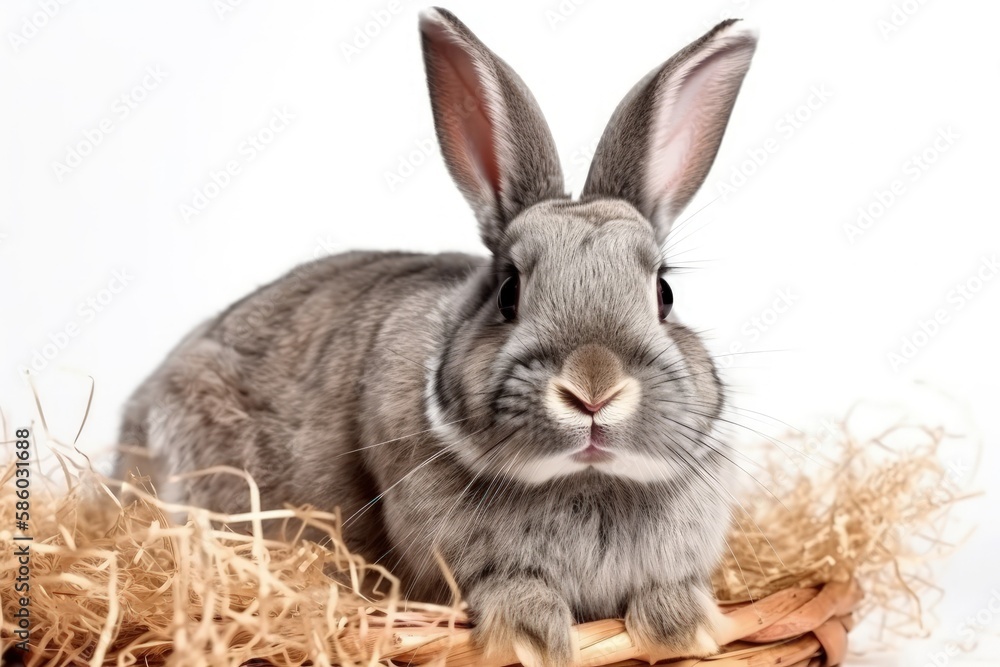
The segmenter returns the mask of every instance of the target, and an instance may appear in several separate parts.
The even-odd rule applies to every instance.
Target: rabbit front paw
[[[636,591],[629,604],[625,620],[626,629],[636,646],[650,658],[687,657],[707,657],[718,653],[719,647],[715,635],[722,616],[710,595],[695,584],[687,583],[654,583]]]
[[[480,583],[468,596],[475,625],[473,632],[474,640],[482,648],[488,664],[508,664],[505,659],[513,656],[526,667],[569,667],[574,664],[577,649],[571,629],[574,621],[569,605],[560,595],[541,580],[533,577],[515,575],[507,578],[496,577]]]

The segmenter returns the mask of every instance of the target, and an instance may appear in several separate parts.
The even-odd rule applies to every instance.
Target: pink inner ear
[[[658,216],[676,215],[678,209],[689,198],[705,176],[714,158],[717,135],[724,130],[729,110],[725,102],[728,93],[726,89],[734,79],[739,80],[745,68],[733,62],[733,54],[721,51],[710,55],[683,74],[683,78],[671,84],[661,93],[656,114],[654,135],[650,148],[651,161],[646,187]]]
[[[443,128],[447,144],[455,151],[456,165],[460,173],[455,175],[470,189],[488,189],[487,197],[495,198],[501,187],[499,167],[492,124],[482,78],[469,54],[459,45],[446,35],[441,35],[434,47],[441,59],[439,73],[441,77],[440,102],[442,111],[446,116]]]

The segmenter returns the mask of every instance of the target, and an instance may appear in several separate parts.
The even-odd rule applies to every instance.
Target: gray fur
[[[163,475],[223,464],[250,471],[260,486],[264,507],[309,504],[326,510],[341,507],[347,544],[369,560],[388,564],[415,598],[446,603],[450,594],[432,554],[441,553],[471,605],[478,640],[491,652],[515,651],[526,664],[566,666],[573,657],[570,623],[621,616],[641,646],[666,645],[707,652],[703,631],[711,626],[709,577],[723,548],[729,516],[727,447],[712,432],[725,398],[711,359],[695,334],[674,319],[658,320],[654,290],[661,259],[656,230],[635,204],[620,198],[563,199],[547,166],[531,176],[545,182],[534,189],[526,182],[536,147],[515,150],[499,161],[502,183],[519,183],[513,196],[496,193],[498,205],[481,223],[491,259],[454,254],[349,253],[306,264],[239,302],[192,332],[137,391],[126,408],[121,443],[149,448],[151,464],[134,455],[119,458],[118,474],[137,468],[162,483]],[[635,411],[606,429],[606,444],[621,460],[650,462],[632,469],[587,468],[562,474],[560,466],[592,428],[568,426],[554,419],[544,397],[548,380],[561,372],[603,386],[626,374],[638,387]],[[230,513],[247,509],[248,497],[244,480],[217,474],[175,488],[184,500]],[[508,72],[452,15],[434,9],[422,17],[426,53],[446,28],[498,72]],[[496,308],[497,289],[512,266],[519,271],[522,289],[517,319],[507,323]],[[550,136],[534,106],[519,105],[523,136]],[[444,152],[455,174],[455,154]]]

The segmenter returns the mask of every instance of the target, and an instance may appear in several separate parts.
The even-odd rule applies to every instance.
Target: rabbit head
[[[492,261],[469,282],[457,287],[438,354],[428,376],[425,404],[436,432],[468,468],[478,473],[497,471],[531,484],[587,470],[643,482],[662,481],[724,463],[712,432],[725,398],[713,361],[698,337],[674,318],[663,247],[672,223],[701,186],[715,157],[756,44],[756,36],[735,21],[724,21],[648,74],[623,99],[602,135],[582,195],[575,201],[566,194],[553,138],[533,96],[518,75],[450,12],[431,8],[420,15],[423,50],[437,136],[449,171],[474,212]]]

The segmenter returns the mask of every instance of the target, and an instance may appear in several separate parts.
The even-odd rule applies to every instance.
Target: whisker
[[[718,416],[711,415],[691,410],[692,414],[709,418],[713,418],[724,423],[744,429],[773,444],[779,446],[779,450],[787,456],[791,462],[796,463],[780,446],[788,447],[791,451],[800,455],[809,462],[824,468],[829,468],[825,463],[812,459],[809,455],[804,452],[799,450],[792,446],[749,426]],[[675,402],[664,399],[655,399],[659,402]]]
[[[712,484],[713,481],[717,484],[721,486],[721,482],[713,475],[708,471],[693,464],[686,460],[681,454],[684,453],[683,448],[675,447],[668,444],[669,450],[679,457],[680,462],[689,467],[694,474],[694,478],[705,485],[708,490],[725,502],[725,499]],[[723,534],[723,539],[739,570],[749,596],[750,589],[741,564],[730,544],[727,536]],[[740,528],[749,544],[759,567],[761,567],[756,551],[741,525]],[[665,483],[670,483],[668,479],[664,479]],[[671,439],[669,439],[672,444],[677,444]]]
[[[364,506],[353,513],[343,524],[345,528],[373,505],[380,500],[390,491],[412,475],[427,465],[445,454],[451,452],[451,447],[442,447],[399,479],[369,501]],[[485,426],[484,428],[460,439],[459,443],[485,430]]]
[[[739,507],[754,525],[765,541],[777,558],[779,562],[783,567],[785,566],[779,554],[763,530],[750,513],[743,505],[737,497],[722,484],[721,480],[717,480],[722,488]],[[754,552],[755,558],[759,566],[763,569],[756,552],[755,548],[746,535],[746,531],[740,528],[746,538],[749,545]],[[777,500],[776,495],[765,485],[754,478],[761,487]],[[695,445],[700,444],[690,437],[682,433],[678,435],[685,437]],[[681,448],[679,451],[688,456],[694,461],[697,461],[692,455]],[[701,444],[705,444],[711,449],[721,456],[725,457],[725,455],[719,452],[706,443],[702,442]],[[739,468],[745,473],[749,475],[747,471],[733,462]],[[708,437],[708,435],[697,431],[703,438]],[[777,501],[788,511],[788,509],[780,500]],[[708,470],[705,474],[711,474]],[[678,450],[673,451],[678,452]]]
[[[401,358],[422,368],[428,372],[431,372],[431,369],[419,362],[411,359],[403,355],[392,348],[386,347],[385,349],[395,354]]]
[[[697,216],[720,198],[721,195],[714,198],[695,211],[690,215],[673,225],[667,235],[666,243],[664,245],[664,254],[668,253],[682,241],[701,229],[697,227],[693,230],[678,238],[677,233],[683,230],[685,226],[689,224],[691,220]]]
[[[735,452],[739,451],[712,435],[701,431],[679,421],[671,418],[665,415],[659,415],[660,417],[680,426],[696,433],[704,439],[700,443],[728,461],[735,466],[750,478],[773,498],[787,512],[791,514],[790,510],[784,505],[783,501],[779,498],[765,485],[762,482],[719,449],[712,446],[709,441],[714,441],[721,446],[725,447]]]
[[[450,515],[454,518],[458,506],[465,498],[467,491],[483,473],[489,469],[487,465],[476,465],[477,471],[462,492],[456,495],[455,502],[450,509]],[[407,597],[415,584],[423,578],[423,574],[431,564],[431,560],[428,555],[413,578],[407,591]],[[512,431],[488,448],[488,453],[484,458],[492,458],[500,453],[500,449],[496,445],[507,440],[517,432]],[[487,494],[504,468],[495,471],[486,492]],[[464,554],[468,547],[471,531],[467,531],[466,539],[459,554]],[[473,511],[468,523],[470,527],[476,523],[478,511],[478,507]],[[484,499],[480,499],[480,507]],[[412,533],[416,529],[410,529]]]
[[[434,431],[435,427],[430,428],[374,444],[343,452],[329,458],[334,459],[339,457],[399,441],[404,439]],[[482,411],[475,413],[468,417],[444,423],[445,426],[457,424],[484,414],[487,411]]]

